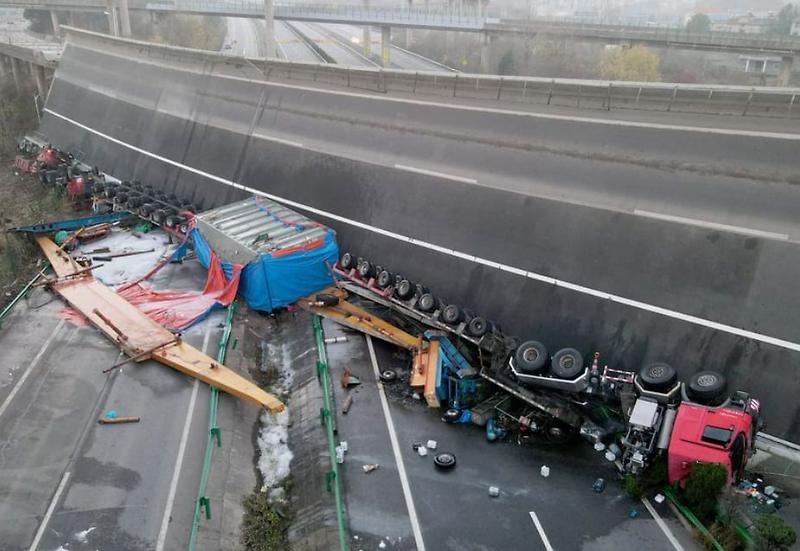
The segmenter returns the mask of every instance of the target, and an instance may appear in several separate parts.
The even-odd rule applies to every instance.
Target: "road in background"
[[[347,44],[345,40],[336,36],[317,24],[296,22],[288,23],[288,24],[314,43],[333,59],[338,64],[351,66],[370,67],[377,67],[376,63],[368,59],[359,52],[357,48]]]
[[[227,25],[227,33],[223,47],[223,53],[237,56],[262,57],[264,52],[263,43],[263,21],[254,19],[238,18],[226,17]]]
[[[283,58],[287,60],[292,61],[315,63],[320,63],[324,62],[320,55],[308,44],[304,41],[302,37],[291,28],[290,25],[283,21],[275,21],[275,33],[277,48]]]
[[[450,68],[419,55],[392,44],[390,52],[391,67],[405,70],[426,71],[453,71]],[[363,50],[363,28],[358,26],[339,24],[319,24],[325,29],[335,34],[347,43],[351,43],[357,48]],[[381,35],[379,30],[374,30],[370,33],[371,41],[371,49],[374,55],[381,55]]]

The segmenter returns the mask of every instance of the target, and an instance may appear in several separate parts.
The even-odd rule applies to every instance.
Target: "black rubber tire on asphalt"
[[[546,365],[548,357],[546,347],[541,342],[533,340],[523,342],[517,349],[514,358],[514,366],[517,371],[530,375],[536,375],[540,373]]]
[[[379,288],[384,289],[390,286],[394,282],[394,278],[392,274],[386,270],[379,271],[376,281],[376,283]]]
[[[555,353],[551,359],[550,373],[557,378],[573,380],[580,374],[583,373],[585,366],[584,366],[582,354],[577,350],[573,348],[563,348]]]
[[[661,362],[657,362],[646,366],[639,371],[639,380],[646,390],[650,390],[656,392],[660,392],[667,391],[675,385],[678,379],[677,372],[671,365]]]
[[[453,469],[456,465],[456,458],[454,454],[447,452],[441,452],[443,453],[436,454],[433,459],[434,465],[439,469],[444,470],[448,470]]]
[[[437,305],[437,300],[431,293],[427,293],[422,295],[417,302],[416,307],[419,311],[428,313],[434,311]]]
[[[480,338],[484,336],[489,330],[490,326],[489,322],[484,318],[477,316],[471,319],[467,326],[467,332],[472,336],[476,338]]]
[[[349,252],[345,252],[340,259],[340,266],[342,270],[347,271],[355,267],[355,260],[353,256]]]
[[[397,380],[397,375],[396,371],[389,369],[385,369],[380,372],[379,377],[381,381],[385,383],[389,383],[393,382]]]
[[[399,299],[403,300],[407,300],[413,297],[415,288],[413,283],[406,279],[404,279],[396,286],[395,290],[395,294]]]
[[[712,371],[702,371],[692,375],[687,386],[687,393],[690,399],[702,403],[714,402],[725,393],[727,385],[725,377],[720,373]]]
[[[364,260],[358,267],[358,273],[363,279],[367,280],[375,276],[375,269],[373,265],[368,261]]]
[[[462,310],[455,304],[447,304],[442,311],[442,320],[446,323],[450,325],[458,325],[464,318],[464,314]]]
[[[442,420],[448,423],[456,423],[461,417],[461,411],[454,408],[450,408],[445,411],[443,415]]]

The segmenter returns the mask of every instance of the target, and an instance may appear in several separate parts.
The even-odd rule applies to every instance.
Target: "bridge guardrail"
[[[651,111],[800,118],[800,88],[775,88],[761,87],[559,79],[381,69],[251,58],[246,59],[204,51],[111,37],[98,33],[65,27],[69,40],[80,41],[82,36],[89,40],[128,45],[132,50],[131,55],[156,59],[183,61],[208,67],[208,62],[212,62],[216,74],[238,78],[245,74],[251,77],[269,80],[287,80],[316,85],[323,84],[361,91],[402,96],[492,101],[499,104],[562,107],[597,110],[633,109]]]

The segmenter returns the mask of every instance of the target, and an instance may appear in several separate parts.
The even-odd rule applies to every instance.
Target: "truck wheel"
[[[521,344],[517,349],[515,353],[515,365],[516,369],[526,374],[535,375],[542,371],[547,360],[547,351],[545,346],[540,342],[534,340],[530,340]]]
[[[423,312],[433,312],[437,304],[436,298],[430,293],[425,293],[427,294],[422,295],[417,303],[417,309]]]
[[[378,275],[376,282],[378,286],[382,289],[386,288],[393,283],[394,279],[392,274],[386,270],[382,270]]]
[[[442,470],[449,470],[455,467],[456,463],[456,458],[454,454],[445,452],[435,455],[433,460],[436,467]]]
[[[489,329],[489,325],[488,321],[484,318],[476,316],[471,319],[467,327],[467,332],[472,336],[476,338],[483,337],[487,333]]]
[[[565,348],[556,352],[551,359],[551,372],[555,377],[563,379],[573,379],[584,371],[583,357],[579,351],[573,348]]]
[[[639,371],[639,378],[643,386],[648,390],[656,392],[660,392],[668,390],[674,386],[677,381],[677,372],[671,365],[659,362],[646,366]]]
[[[355,260],[352,255],[348,251],[341,256],[340,262],[340,266],[344,271],[348,271],[355,266]]]
[[[379,377],[382,382],[389,383],[396,381],[397,377],[396,371],[389,369],[385,369],[380,372]]]
[[[414,286],[409,280],[405,279],[400,281],[395,290],[395,294],[399,299],[404,300],[410,299],[414,294]]]
[[[358,267],[358,272],[360,276],[364,279],[369,279],[375,276],[375,269],[373,265],[368,261],[364,260]]]
[[[456,423],[460,419],[462,414],[460,410],[454,408],[450,408],[445,411],[443,415],[442,420],[448,423]]]
[[[456,325],[460,323],[463,319],[463,312],[457,305],[453,304],[449,304],[443,309],[442,314],[442,318],[444,322],[450,325]]]
[[[719,398],[725,393],[726,387],[726,380],[722,374],[712,371],[702,371],[693,375],[690,379],[688,385],[688,394],[690,398],[699,402],[704,403],[712,402]]]

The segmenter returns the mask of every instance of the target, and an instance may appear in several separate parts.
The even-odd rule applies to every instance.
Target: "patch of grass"
[[[283,512],[280,505],[270,501],[269,492],[258,489],[244,499],[243,503],[244,513],[240,540],[245,549],[249,551],[273,551],[288,549],[287,535],[289,520]],[[284,492],[288,492],[290,488],[290,482],[283,486]]]

